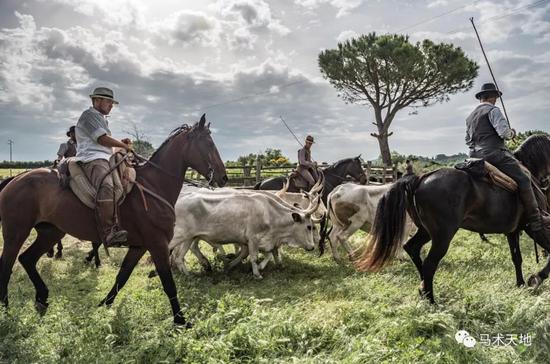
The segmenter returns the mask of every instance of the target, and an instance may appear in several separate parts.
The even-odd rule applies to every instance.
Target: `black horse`
[[[372,231],[372,240],[356,263],[359,270],[366,271],[377,271],[387,264],[394,255],[399,245],[405,221],[405,214],[407,210],[418,228],[417,233],[405,244],[404,248],[410,256],[420,274],[421,284],[420,293],[434,303],[433,278],[439,263],[446,253],[453,237],[459,228],[463,228],[480,233],[499,233],[506,234],[515,268],[517,287],[525,284],[521,266],[522,260],[519,248],[519,232],[524,229],[530,235],[518,194],[512,193],[481,180],[475,179],[465,172],[457,169],[445,168],[420,176],[408,176],[395,184],[386,194],[379,203]],[[536,135],[528,138],[513,154],[531,172],[533,180],[537,183],[550,174],[550,137],[543,135]],[[550,258],[544,268],[528,279],[528,285],[537,288],[547,278],[550,271]],[[431,240],[432,244],[426,258],[422,261],[420,254],[422,246]],[[546,241],[535,241],[546,250],[550,249],[550,243]],[[541,202],[548,204],[543,194]]]
[[[345,182],[352,181],[362,184],[366,184],[367,177],[362,167],[362,162],[360,156],[352,158],[348,158],[340,160],[322,170],[323,178],[322,200],[326,207],[328,195],[335,187]],[[258,183],[254,187],[255,190],[281,190],[287,178],[286,176],[279,176],[270,178]],[[320,255],[324,254],[324,242],[327,231],[326,215],[320,222],[320,236],[319,247]],[[287,192],[301,192],[294,184],[291,178]]]

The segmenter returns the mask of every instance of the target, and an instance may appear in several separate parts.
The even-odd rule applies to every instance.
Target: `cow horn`
[[[306,216],[310,215],[315,211],[316,211],[320,203],[320,196],[317,196],[314,200],[310,202],[310,204],[307,209],[303,212]]]

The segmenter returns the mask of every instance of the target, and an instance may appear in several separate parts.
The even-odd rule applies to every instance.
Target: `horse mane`
[[[165,140],[152,154],[149,159],[153,159],[169,142],[177,136],[182,133],[189,134],[187,135],[192,136],[197,132],[199,123],[198,122],[193,125],[184,124],[172,130],[169,135]],[[205,125],[204,130],[209,133],[210,133],[209,127]]]
[[[540,169],[543,164],[548,163],[550,156],[550,136],[542,134],[544,135],[533,135],[527,138],[513,153],[516,158],[521,161],[523,165],[529,169],[532,173],[536,174]]]
[[[356,158],[354,157],[350,157],[352,158],[345,158],[338,161],[334,163],[330,166],[327,167],[327,169],[331,168],[332,169],[336,169],[340,167],[344,164],[349,162],[354,159]]]

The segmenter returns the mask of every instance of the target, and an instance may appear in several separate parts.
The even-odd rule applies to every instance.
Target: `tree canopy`
[[[374,124],[377,128],[377,132],[370,134],[378,139],[384,163],[391,164],[391,155],[388,143],[389,128],[397,112],[407,107],[424,107],[449,100],[449,95],[470,89],[478,72],[478,65],[467,57],[461,48],[447,43],[436,43],[427,39],[414,44],[410,42],[408,36],[395,34],[377,35],[375,32],[339,43],[336,49],[326,49],[319,54],[318,61],[322,75],[337,89],[339,97],[348,103],[356,103],[371,106],[374,112]]]

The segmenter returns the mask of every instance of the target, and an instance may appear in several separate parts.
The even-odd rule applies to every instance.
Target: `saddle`
[[[95,210],[95,202],[97,192],[89,181],[81,167],[80,162],[68,157],[59,164],[58,169],[61,187],[65,189],[70,188],[80,201],[90,208]],[[119,151],[111,156],[109,163],[114,184],[114,200],[117,205],[121,205],[127,195],[132,189],[135,183],[136,171],[127,157],[124,161],[126,153]]]
[[[518,185],[513,179],[501,171],[496,167],[483,159],[479,158],[470,158],[465,160],[465,162],[456,164],[455,168],[466,172],[475,178],[481,179],[488,183],[493,184],[513,193],[518,191]],[[521,166],[525,173],[530,176],[530,172],[525,167]]]

